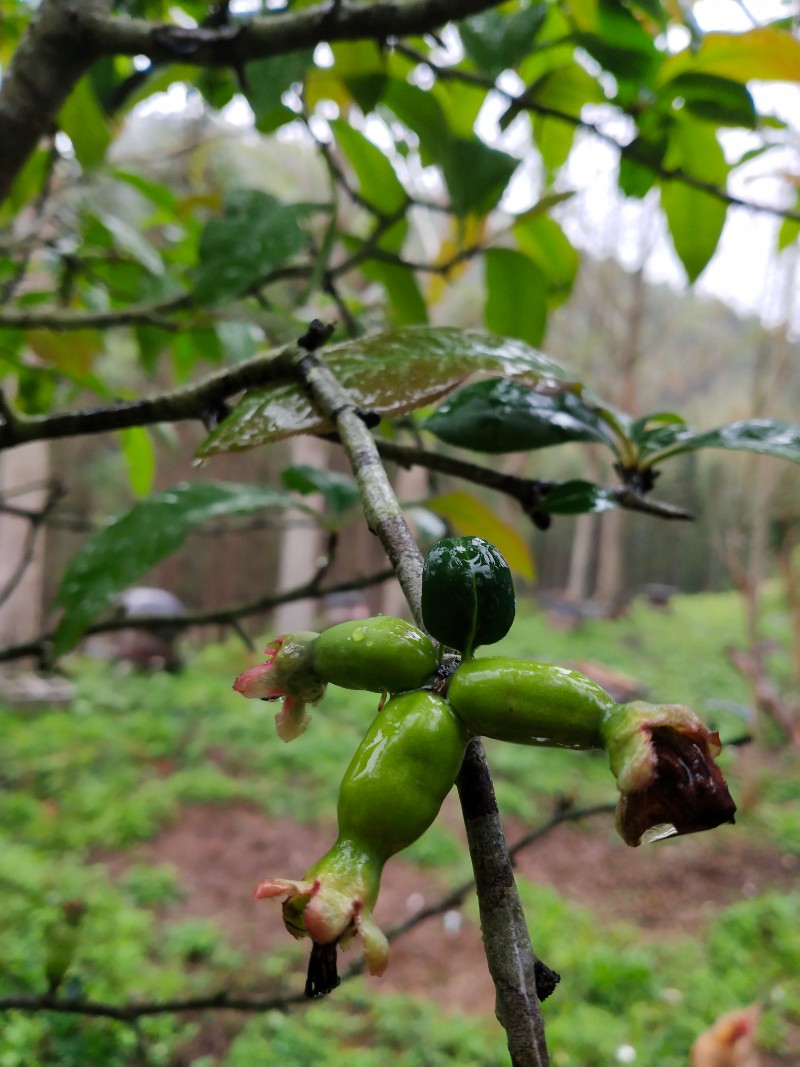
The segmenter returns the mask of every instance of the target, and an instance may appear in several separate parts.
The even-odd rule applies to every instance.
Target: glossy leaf
[[[537,392],[521,383],[505,379],[496,379],[468,385],[446,401],[423,423],[423,427],[448,444],[493,453],[533,450],[563,444],[570,441],[594,441],[608,444],[612,438],[597,409],[587,404],[571,389],[552,396]]]
[[[492,543],[505,558],[512,571],[531,581],[534,576],[534,562],[529,546],[516,527],[498,517],[496,510],[491,509],[477,497],[466,491],[458,491],[425,501],[427,509],[446,520],[455,533],[464,536],[479,536]]]
[[[671,456],[703,449],[741,450],[775,457],[800,464],[800,425],[779,420],[755,419],[737,421],[707,432],[699,433],[686,428],[675,427],[670,436],[672,440],[666,441],[663,436],[656,449],[651,448],[645,458],[647,467]]]
[[[544,337],[547,313],[546,296],[546,281],[542,270],[522,252],[503,248],[492,248],[484,253],[484,263],[487,298],[484,313],[484,317],[487,328],[504,336],[517,338],[533,345],[538,345]]]
[[[723,201],[709,193],[678,180],[661,180],[661,200],[675,248],[691,282],[695,281],[705,268],[716,250],[726,218],[727,206]],[[676,169],[724,189],[728,170],[722,150],[711,125],[687,119],[675,123],[670,136],[668,150],[664,161],[667,169]]]
[[[389,417],[406,413],[435,401],[477,372],[516,378],[533,385],[545,378],[553,382],[568,378],[558,365],[536,350],[520,342],[483,333],[463,331],[453,328],[408,327],[328,347],[324,352],[326,362],[344,388],[361,409]],[[197,452],[200,456],[255,447],[299,433],[328,433],[334,427],[316,412],[299,383],[289,380],[249,392]]]
[[[544,499],[538,506],[538,510],[551,514],[571,515],[589,513],[600,513],[617,508],[619,504],[616,498],[606,489],[582,480],[575,480],[562,483],[550,489]]]
[[[60,655],[74,646],[92,621],[113,602],[115,597],[161,560],[178,549],[193,528],[209,520],[247,514],[271,508],[297,506],[296,500],[288,494],[266,487],[228,483],[182,484],[141,501],[90,537],[69,564],[60,585],[55,604],[64,612],[53,637],[54,655]]]
[[[297,465],[281,470],[281,480],[286,488],[307,495],[318,492],[322,495],[329,509],[335,517],[339,517],[359,502],[360,496],[357,484],[351,476],[334,471],[320,470],[308,465]]]
[[[217,304],[241,295],[257,282],[302,250],[308,240],[300,223],[315,209],[307,204],[287,204],[257,189],[235,189],[226,197],[223,218],[207,221],[200,238],[199,263],[194,295],[197,302]]]
[[[514,68],[531,49],[535,38],[544,21],[547,11],[547,3],[534,3],[529,6],[511,12],[492,9],[458,22],[458,29],[466,54],[480,71],[494,80],[504,70]]]

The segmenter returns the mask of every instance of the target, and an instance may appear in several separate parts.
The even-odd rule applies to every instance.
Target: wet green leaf
[[[437,400],[475,373],[489,373],[519,379],[533,385],[544,379],[567,380],[566,372],[542,353],[520,342],[483,333],[464,331],[448,327],[408,327],[328,347],[323,353],[327,364],[359,407],[386,417],[404,414]],[[299,383],[289,380],[262,389],[250,391],[197,451],[200,456],[255,447],[299,433],[328,433],[334,427],[316,412]]]
[[[359,502],[360,496],[357,484],[351,476],[334,471],[320,470],[308,465],[297,465],[281,470],[281,480],[286,488],[307,495],[318,492],[322,494],[329,509],[335,517],[339,517]]]
[[[539,510],[552,514],[566,515],[603,512],[619,507],[618,501],[608,490],[580,479],[563,483],[551,489],[539,506]]]
[[[223,217],[209,220],[204,227],[199,243],[199,265],[194,294],[198,303],[220,303],[243,294],[261,278],[265,277],[303,249],[307,239],[300,223],[315,209],[307,204],[287,204],[257,189],[235,189],[226,198]]]
[[[478,382],[469,385],[444,402],[435,413],[424,422],[423,426],[448,444],[491,453],[522,451],[554,446],[571,441],[592,441],[610,443],[610,433],[596,408],[588,404],[572,390],[550,395],[539,393],[522,383],[505,379]]]
[[[75,645],[91,622],[113,602],[114,598],[158,562],[178,549],[192,528],[210,520],[246,514],[277,507],[297,506],[297,501],[289,494],[267,487],[229,483],[206,483],[182,484],[141,501],[89,538],[69,564],[61,582],[55,603],[64,613],[54,635],[53,647],[55,656],[64,653]]]
[[[707,448],[745,451],[772,456],[800,464],[800,425],[779,420],[755,419],[737,421],[707,432],[698,433],[687,428],[675,427],[665,428],[660,438],[649,440],[650,447],[645,457],[647,466],[651,466],[671,456]]]

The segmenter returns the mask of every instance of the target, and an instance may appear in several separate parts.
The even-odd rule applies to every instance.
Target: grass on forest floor
[[[44,990],[44,954],[63,901],[80,898],[90,906],[66,992],[114,1001],[183,995],[232,983],[239,989],[272,987],[281,976],[282,956],[258,962],[245,958],[211,920],[170,920],[170,910],[183,892],[167,868],[136,865],[115,885],[102,865],[86,861],[97,850],[125,850],[175,820],[184,804],[248,800],[276,819],[312,820],[334,810],[338,781],[375,707],[375,696],[330,689],[308,732],[296,744],[282,745],[273,734],[274,705],[240,699],[229,687],[246,660],[240,645],[230,642],[199,651],[182,676],[119,677],[105,664],[73,661],[76,696],[70,708],[33,715],[0,710],[0,752],[2,851],[0,922],[0,996]],[[705,939],[638,945],[634,927],[601,928],[589,912],[523,880],[521,888],[544,958],[558,944],[560,966],[570,971],[569,996],[553,997],[546,1009],[554,1064],[602,1067],[629,1044],[643,1067],[683,1066],[692,1035],[727,1008],[763,998],[771,1005],[761,1033],[777,1049],[800,1018],[800,896],[772,893],[722,911]],[[687,703],[731,733],[741,730],[748,697],[744,683],[727,663],[723,649],[742,640],[741,609],[734,595],[676,597],[667,613],[638,604],[620,621],[587,621],[571,635],[549,628],[543,614],[523,606],[511,634],[491,652],[562,662],[594,660],[646,683],[652,700]],[[245,1022],[223,1062],[240,1067],[265,1059],[296,1067],[342,1064],[367,1067],[394,1059],[400,1067],[506,1063],[502,1042],[492,1021],[441,1018],[433,1007],[416,997],[377,996],[359,980],[304,1014],[302,1033],[291,1017],[273,1013]],[[136,1030],[112,1021],[11,1013],[0,1031],[0,1067],[169,1065],[195,1024],[170,1017],[149,1018]],[[604,757],[492,744],[490,754],[502,810],[535,823],[561,793],[581,804],[614,798]],[[800,853],[798,760],[784,754],[783,771],[762,783],[757,803],[740,825],[741,832],[785,852]],[[437,824],[405,855],[453,882],[463,877],[468,861],[447,827]],[[775,633],[782,632],[778,606],[769,617]],[[192,1067],[211,1067],[217,1060],[200,1057]]]

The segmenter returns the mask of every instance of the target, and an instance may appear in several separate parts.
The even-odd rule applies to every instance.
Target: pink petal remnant
[[[304,632],[283,635],[272,641],[264,651],[266,661],[241,673],[233,684],[233,689],[249,699],[283,700],[282,710],[276,715],[276,727],[279,737],[287,743],[305,732],[311,717],[306,713],[306,703],[316,704],[321,700],[325,690],[325,684],[315,673],[312,666],[311,647],[318,634]]]

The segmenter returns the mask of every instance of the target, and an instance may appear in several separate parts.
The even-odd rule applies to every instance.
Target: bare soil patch
[[[643,939],[701,933],[722,907],[773,888],[787,888],[797,881],[797,865],[768,847],[760,848],[736,835],[734,828],[632,850],[616,839],[608,816],[595,818],[579,825],[563,825],[519,855],[517,869],[529,879],[552,886],[566,897],[589,908],[601,922],[628,921],[639,925]],[[287,821],[271,822],[260,810],[242,803],[224,806],[202,805],[185,808],[179,819],[150,842],[104,860],[114,873],[122,873],[131,863],[173,864],[186,896],[169,917],[204,917],[216,921],[234,943],[252,956],[265,955],[287,943],[278,903],[253,900],[253,888],[266,876],[297,877],[332,844],[335,829]],[[494,996],[476,923],[452,915],[427,920],[392,944],[390,969],[375,989],[425,993],[448,1009],[492,1013]],[[442,896],[444,889],[435,876],[396,857],[388,867],[375,917],[386,929]],[[444,814],[449,825],[458,824],[457,802],[449,797]],[[510,821],[507,833],[512,842],[528,829]],[[290,985],[297,989],[302,976]]]

